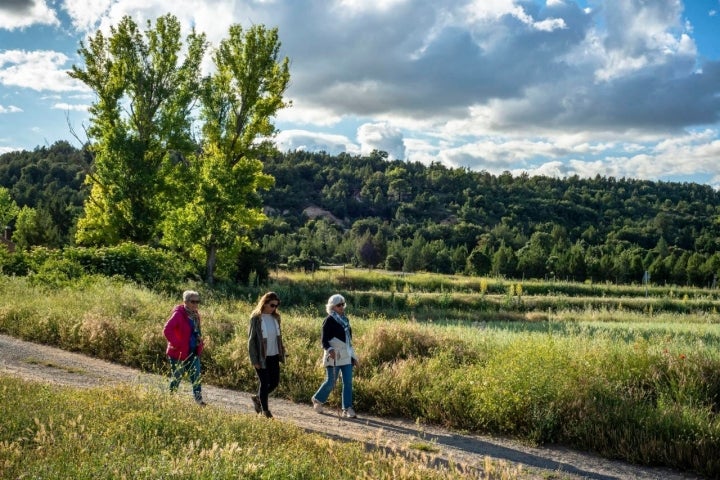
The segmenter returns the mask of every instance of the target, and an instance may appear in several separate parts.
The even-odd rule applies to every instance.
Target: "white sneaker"
[[[353,408],[351,407],[348,408],[343,410],[343,416],[349,418],[356,418],[357,416]]]
[[[312,400],[313,408],[316,413],[321,414],[324,412],[324,408],[323,403],[320,402],[313,397],[312,396]]]

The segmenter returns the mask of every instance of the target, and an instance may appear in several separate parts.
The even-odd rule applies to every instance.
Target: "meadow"
[[[476,477],[453,468],[435,469],[428,466],[419,458],[414,460],[378,448],[369,450],[359,443],[333,441],[320,435],[309,434],[286,422],[274,422],[255,416],[233,413],[211,407],[202,409],[178,397],[129,386],[84,390],[43,385],[0,375],[0,391],[3,395],[0,410],[3,420],[0,426],[0,478],[71,479],[125,478],[130,479],[234,479],[265,480],[285,478],[310,479],[357,478],[370,479],[467,479]],[[488,478],[502,479],[515,478],[521,473],[517,468],[487,463]]]
[[[513,282],[491,279],[429,275],[406,275],[340,269],[310,274],[275,272],[268,287],[282,297],[283,333],[290,356],[284,366],[278,395],[306,404],[321,380],[319,335],[324,302],[331,293],[339,292],[347,297],[356,345],[362,364],[355,377],[356,409],[380,415],[398,415],[463,431],[507,435],[535,444],[559,444],[644,465],[667,466],[711,477],[720,476],[720,420],[720,318],[717,313],[718,291],[683,288],[577,284],[562,282]],[[167,372],[161,326],[181,294],[165,295],[116,279],[89,276],[65,286],[45,286],[25,277],[2,277],[0,292],[7,301],[0,308],[0,332],[92,355],[152,372]],[[203,285],[186,285],[198,289],[203,297],[205,382],[244,391],[255,390],[255,375],[247,357],[246,341],[248,316],[262,288],[207,290]]]

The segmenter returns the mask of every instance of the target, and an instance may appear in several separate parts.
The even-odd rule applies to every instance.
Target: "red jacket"
[[[186,360],[190,354],[190,344],[192,332],[192,322],[189,317],[185,305],[181,304],[174,307],[170,317],[164,326],[163,333],[168,342],[166,353],[169,357],[175,360]],[[199,337],[196,354],[200,355],[203,349],[203,342]]]

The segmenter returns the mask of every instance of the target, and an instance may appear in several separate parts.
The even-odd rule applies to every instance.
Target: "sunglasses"
[[[271,308],[277,308],[279,304],[280,303],[272,303],[268,304]]]
[[[345,307],[346,304],[344,303],[340,303],[335,305],[338,307]]]
[[[199,300],[189,300],[188,303],[193,304],[199,304],[202,302]]]

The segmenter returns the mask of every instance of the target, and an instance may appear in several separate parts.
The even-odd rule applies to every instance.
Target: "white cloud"
[[[75,79],[70,78],[62,67],[68,62],[68,58],[65,54],[54,51],[41,51],[6,50],[0,52],[0,85],[26,88],[38,91],[83,91],[87,88]]]
[[[79,104],[72,104],[64,103],[60,102],[53,105],[52,108],[55,109],[69,111],[75,111],[86,112],[91,105]]]
[[[6,107],[2,105],[0,105],[0,114],[13,113],[18,113],[23,111],[22,109],[13,105],[10,105]]]
[[[369,154],[374,150],[378,150],[387,152],[390,159],[405,159],[406,155],[402,132],[398,129],[386,123],[367,123],[362,125],[358,128],[357,135],[358,140],[361,146],[361,154]]]
[[[346,137],[342,135],[321,133],[310,131],[294,129],[296,130],[283,130],[276,136],[275,143],[279,151],[285,152],[286,151],[305,150],[312,151],[324,151],[332,155],[338,154],[344,152],[352,154],[360,154],[360,148]]]
[[[21,29],[40,24],[47,25],[59,25],[59,21],[55,13],[47,4],[45,0],[3,0],[0,4],[0,29]]]
[[[493,171],[524,171],[550,175],[601,175],[662,177],[664,173],[692,175],[692,171],[720,178],[720,164],[716,166],[720,107],[720,62],[706,61],[699,55],[692,23],[686,19],[680,0],[608,0],[585,2],[570,0],[456,0],[449,2],[418,0],[329,0],[325,2],[281,0],[64,0],[64,8],[79,31],[86,33],[118,23],[122,15],[131,15],[142,29],[147,20],[169,12],[177,16],[186,34],[193,25],[214,44],[225,37],[229,24],[278,26],[282,46],[280,55],[290,57],[291,81],[286,97],[294,106],[280,111],[275,119],[281,131],[276,139],[281,150],[309,149],[356,154],[378,148],[397,158]],[[82,110],[93,99],[69,97],[67,91],[88,92],[63,72],[70,60],[59,52],[0,51],[0,86],[22,87],[48,93],[63,92],[62,97],[44,103],[66,110]],[[28,108],[11,97],[4,102]]]
[[[71,19],[73,25],[77,30],[85,32],[93,30],[96,28],[98,20],[105,14],[113,3],[113,0],[65,0],[63,7]]]

